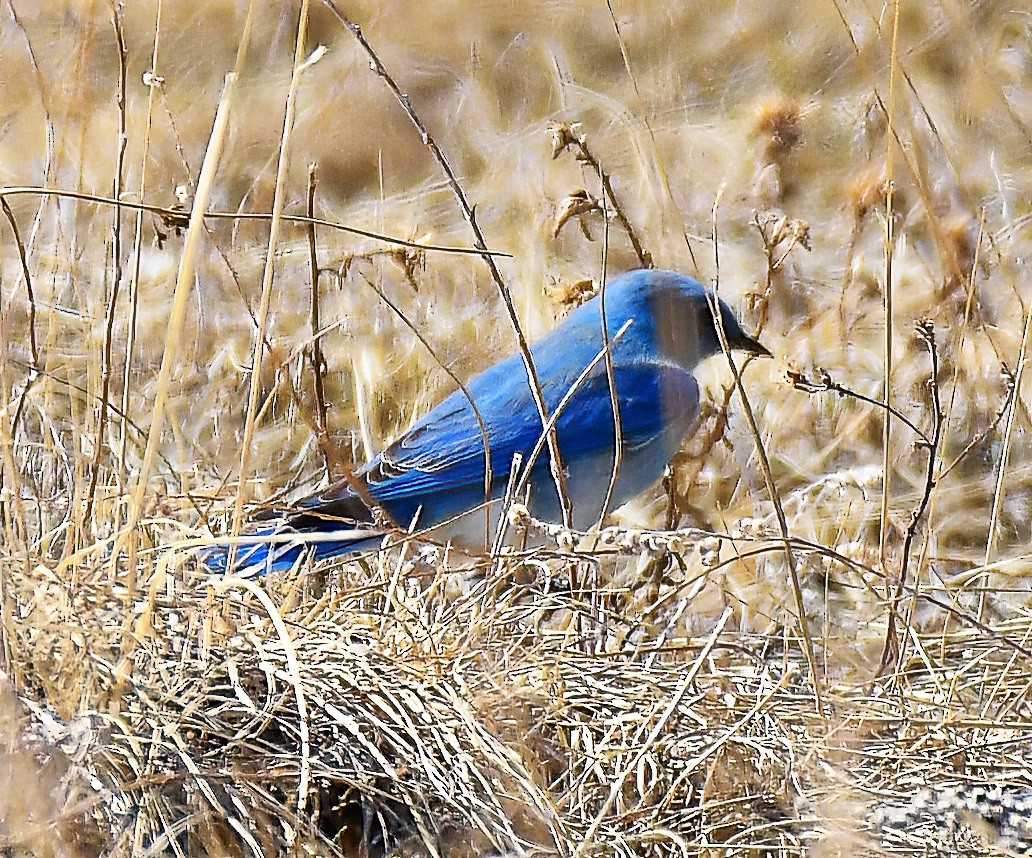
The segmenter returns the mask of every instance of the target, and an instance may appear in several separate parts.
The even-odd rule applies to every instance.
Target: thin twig
[[[363,278],[367,284],[407,327],[425,348],[437,364],[450,378],[469,403],[477,423],[484,449],[484,504],[490,502],[494,478],[490,450],[490,441],[485,420],[467,385],[459,377],[441,358],[428,340],[394,302],[373,282],[367,278]],[[488,516],[488,527],[490,521]]]
[[[0,186],[0,195],[37,195],[72,199],[102,205],[110,205],[137,211],[149,212],[158,215],[168,224],[179,227],[185,227],[193,215],[193,209],[174,208],[127,200],[121,200],[96,194],[39,186]],[[283,213],[280,218],[286,222],[303,225],[311,224],[387,243],[419,250],[482,256],[486,254],[492,257],[511,258],[511,253],[473,248],[422,243],[387,235],[323,219]],[[206,219],[251,220],[272,220],[272,214],[259,212],[234,212],[210,210],[198,214]]]
[[[941,258],[946,260],[952,274],[959,278],[963,273],[957,269],[955,259],[946,248],[947,242],[941,219],[936,214],[937,209],[926,179],[912,153],[914,147],[901,139],[895,115],[890,116],[890,109],[879,92],[876,73],[868,62],[841,8],[839,0],[832,1],[850,40],[851,45],[872,90],[874,100],[886,121],[886,147],[894,140],[900,156],[913,182],[925,211],[929,213],[928,224],[932,231]],[[893,86],[896,71],[908,80],[907,71],[898,60],[896,45],[898,39],[894,36],[892,46],[892,65],[890,69],[890,102],[894,96]],[[965,198],[964,182],[957,180],[955,190]],[[897,33],[898,15],[894,15],[894,33]],[[876,27],[881,30],[880,22],[871,15]],[[970,202],[971,207],[975,208],[975,202]],[[894,178],[890,174],[886,180]]]
[[[667,171],[665,171],[650,116],[653,112],[651,106],[646,103],[639,89],[637,80],[632,70],[628,49],[611,0],[606,0],[607,7],[620,50],[625,70],[641,109],[641,120],[645,126],[652,144],[652,165],[658,174],[668,201],[679,214],[683,225],[685,218],[672,192]],[[685,233],[686,244],[697,274],[698,268],[693,251],[687,241],[687,234]]]
[[[36,306],[30,271],[28,265],[25,245],[22,240],[15,217],[5,195],[0,191],[0,205],[11,228],[17,248],[22,274],[26,287],[28,308],[29,343],[33,366],[33,371],[38,371],[40,366],[36,330]]]
[[[1005,381],[1006,391],[1002,402],[996,413],[985,430],[974,436],[956,456],[950,464],[943,469],[938,478],[939,483],[962,462],[972,451],[985,442],[990,435],[994,434],[1004,416],[1009,414],[1017,388],[1015,374],[1008,367],[1002,367],[1001,373]]]
[[[888,539],[891,486],[891,464],[892,413],[891,406],[893,362],[893,287],[892,278],[895,236],[894,229],[894,158],[895,148],[894,125],[897,72],[898,66],[899,0],[894,0],[894,12],[889,73],[889,93],[886,113],[887,125],[885,141],[886,154],[885,207],[885,240],[884,244],[885,278],[883,290],[884,323],[883,356],[883,395],[884,407],[882,461],[883,480],[879,524],[879,543],[881,560],[884,568],[888,568]]]
[[[896,621],[899,605],[906,588],[910,554],[919,526],[929,505],[933,490],[937,483],[936,470],[944,426],[944,420],[938,380],[939,364],[934,328],[930,320],[925,320],[918,325],[918,334],[925,344],[929,354],[930,366],[928,382],[931,402],[932,437],[922,444],[928,453],[925,481],[920,501],[912,513],[903,541],[900,568],[894,593],[889,608],[886,632],[878,674],[882,676],[898,653],[899,645],[896,635]]]
[[[143,224],[144,209],[137,207],[134,228],[134,240],[129,295],[129,317],[127,326],[121,407],[123,423],[119,454],[119,467],[124,479],[127,473],[126,457],[128,441],[126,422],[130,409],[133,357],[136,343],[139,302],[139,285],[142,260]],[[149,70],[144,76],[144,82],[148,84],[148,96],[140,167],[139,200],[146,199],[147,178],[155,101],[162,82],[158,72],[158,55],[162,8],[162,0],[157,0],[155,14],[153,43]]]
[[[639,262],[643,268],[652,268],[654,264],[651,254],[644,249],[634,229],[624,211],[613,189],[609,175],[604,171],[599,161],[591,152],[585,139],[581,136],[578,140],[578,147],[584,161],[591,165],[596,172],[601,181],[606,197],[609,201],[621,225],[627,234]]]
[[[894,417],[904,424],[917,435],[923,444],[927,446],[931,444],[931,440],[921,428],[903,413],[881,401],[873,398],[847,387],[833,379],[830,373],[821,366],[815,369],[817,377],[815,381],[800,371],[790,370],[787,373],[788,378],[795,388],[807,393],[831,392],[836,393],[846,398],[852,398],[880,409],[889,409]]]
[[[80,394],[84,400],[95,400],[99,402],[99,395],[76,383],[44,368],[39,370],[36,374]],[[141,438],[146,439],[147,434],[146,430],[134,421],[113,403],[109,403],[109,407],[114,416],[125,423]],[[169,472],[175,471],[175,467],[163,452],[159,450],[156,455],[160,458]],[[8,356],[7,360],[13,364],[22,367],[28,371],[32,369],[28,364],[15,358]]]
[[[644,249],[619,200],[614,191],[609,177],[589,148],[586,137],[577,127],[564,123],[557,123],[551,127],[552,139],[552,158],[557,157],[559,153],[571,147],[577,147],[576,159],[591,166],[600,179],[605,198],[609,201],[622,227],[628,236],[641,267],[652,268],[654,264],[651,254]]]
[[[605,368],[614,428],[613,451],[614,457],[605,496],[600,511],[596,529],[600,528],[609,512],[618,479],[623,458],[623,430],[622,415],[616,382],[606,307],[608,254],[610,233],[606,200],[604,193],[601,198],[603,221],[603,237],[601,257],[599,304],[601,334],[605,358]],[[590,619],[598,625],[602,625],[601,595],[598,587],[589,587]],[[578,593],[587,583],[573,580],[574,567],[571,567],[571,589]],[[586,643],[590,640],[587,630],[582,624],[581,635]],[[581,578],[578,569],[576,577]]]
[[[115,206],[113,210],[112,233],[112,287],[108,302],[102,350],[101,390],[94,444],[93,458],[81,521],[80,530],[87,528],[91,520],[105,443],[105,435],[107,426],[112,372],[112,354],[116,311],[122,276],[122,229],[122,207]],[[115,200],[121,198],[124,172],[124,159],[127,142],[126,108],[127,52],[120,10],[118,4],[113,4],[111,11],[118,55],[119,72],[117,93],[118,125],[112,195]]]
[[[56,133],[43,73],[27,31],[12,0],[7,1],[14,23],[24,39],[32,68],[45,120],[45,161],[42,173],[44,182],[49,181],[54,171],[56,160]],[[40,200],[26,244],[27,253],[31,253],[42,222],[43,213],[46,200]]]
[[[986,540],[986,546],[983,565],[988,566],[992,562],[995,552],[1004,495],[1004,489],[1014,432],[1024,368],[1029,347],[1030,329],[1032,325],[1032,301],[1025,310],[1022,336],[1014,376],[1014,393],[1010,400],[1004,432],[991,513]],[[979,621],[984,618],[986,595],[984,590],[979,596],[978,615]]]
[[[320,310],[319,267],[318,263],[316,235],[314,223],[309,223],[306,230],[308,238],[311,284],[310,327],[312,334],[312,340],[309,354],[313,378],[313,386],[316,403],[316,418],[317,438],[327,472],[332,477],[336,475],[332,467],[330,448],[331,444],[328,433],[327,405],[324,384],[325,361],[318,333],[320,329]],[[308,173],[307,216],[314,219],[314,204],[317,185],[316,168],[312,163]]]
[[[536,408],[543,427],[549,425],[549,413],[528,341],[519,322],[510,291],[503,280],[476,219],[475,210],[470,204],[445,154],[413,108],[407,94],[402,91],[362,32],[361,27],[343,15],[332,0],[322,0],[345,28],[352,34],[369,58],[371,69],[385,82],[439,165],[474,235],[474,245],[486,264],[504,305],[515,335]],[[547,436],[550,470],[555,483],[562,511],[564,524],[571,524],[571,506],[558,443],[558,436],[551,430]]]
[[[309,19],[309,0],[302,0],[298,18],[293,67],[285,105],[272,207],[272,214],[262,284],[262,294],[253,349],[249,392],[239,462],[239,481],[231,528],[231,536],[237,536],[242,526],[244,505],[249,474],[251,450],[261,388],[260,371],[266,340],[268,319],[270,315],[276,250],[282,223],[281,216],[286,194],[286,180],[298,93],[301,78]],[[231,546],[227,569],[233,568],[236,546]]]
[[[775,276],[797,245],[807,250],[811,249],[809,227],[806,222],[772,212],[766,212],[762,218],[759,212],[754,211],[752,221],[760,236],[763,245],[766,262],[766,275],[763,295],[756,301],[754,309],[757,318],[756,333],[761,334],[766,324],[770,298],[773,290]],[[774,252],[786,242],[787,244],[778,257]]]
[[[0,194],[0,205],[11,228],[15,240],[24,281],[26,285],[26,293],[28,304],[29,337],[31,365],[27,367],[28,374],[11,422],[10,435],[13,443],[17,433],[29,392],[40,376],[41,368],[39,358],[36,331],[36,306],[31,276],[28,265],[26,248],[22,240],[12,209],[4,196]],[[3,324],[5,314],[0,304],[0,325]],[[8,354],[6,360],[13,360]]]
[[[813,685],[816,711],[821,717],[825,717],[821,684],[808,623],[796,559],[792,546],[788,523],[760,431],[742,381],[741,373],[749,363],[747,358],[740,370],[735,361],[724,328],[717,295],[720,273],[717,215],[723,186],[714,200],[711,218],[711,228],[716,276],[716,284],[713,292],[706,294],[721,347],[732,373],[754,443],[767,491],[772,503],[779,526],[782,546],[788,566],[800,631]]]
[[[203,231],[203,212],[211,193],[219,160],[228,129],[229,116],[238,78],[232,72],[227,76],[217,110],[201,170],[195,202],[197,206],[187,230],[176,281],[162,359],[157,379],[150,427],[143,459],[131,497],[129,520],[116,541],[112,557],[112,565],[116,564],[122,547],[128,539],[130,553],[127,571],[127,597],[130,604],[135,596],[136,582],[135,556],[136,546],[135,531],[142,516],[148,481],[164,426],[166,400],[185,320],[187,300],[193,285],[193,276],[198,245]],[[246,40],[241,42],[240,51],[246,50]]]
[[[530,480],[534,466],[545,446],[547,437],[553,432],[558,421],[575,394],[576,394],[598,364],[604,360],[605,356],[622,338],[633,323],[634,319],[628,319],[609,339],[609,344],[601,349],[580,373],[560,399],[537,441],[524,463],[519,480],[517,481],[513,496],[518,498],[524,492]],[[571,531],[572,527],[564,522],[564,529]]]
[[[609,231],[605,200],[603,198],[603,240],[599,297],[600,319],[603,346],[605,354],[605,365],[611,405],[613,413],[614,443],[614,459],[606,494],[599,515],[599,527],[608,513],[615,491],[623,455],[623,441],[622,416],[616,383],[606,311],[607,261],[609,241]]]

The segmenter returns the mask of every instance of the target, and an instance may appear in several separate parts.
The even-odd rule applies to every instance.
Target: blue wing
[[[400,439],[358,472],[372,496],[403,526],[419,512],[421,523],[428,526],[475,505],[484,499],[484,446],[482,429],[466,395],[460,391],[448,397]],[[691,374],[676,366],[649,360],[613,368],[620,406],[621,432],[625,451],[654,448],[652,472],[634,481],[635,485],[652,483],[674,452],[698,406],[698,388]],[[521,360],[517,358],[504,361],[477,377],[468,388],[481,414],[487,434],[495,496],[505,489],[516,454],[526,463],[543,431]],[[613,410],[606,368],[600,363],[573,392],[556,423],[563,466],[569,472],[602,454],[611,463],[615,440]],[[355,493],[349,484],[338,483],[300,502],[300,508],[356,519]],[[568,371],[548,376],[542,370],[544,397],[552,414],[580,374]],[[536,470],[548,470],[547,446],[535,462]]]

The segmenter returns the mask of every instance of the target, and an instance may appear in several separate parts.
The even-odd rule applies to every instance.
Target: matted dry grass
[[[905,3],[893,4],[611,4],[354,3],[346,9],[430,135],[422,139],[361,44],[321,2],[311,2],[307,37],[297,51],[298,7],[255,5],[246,42],[247,3],[104,4],[73,0],[40,8],[15,0],[0,11],[4,95],[0,139],[0,295],[2,692],[0,696],[0,850],[13,855],[915,855],[1016,850],[990,825],[915,825],[894,834],[879,819],[930,791],[986,782],[1032,790],[1029,398],[1020,376],[1027,340],[1032,164],[1032,12],[997,2]],[[237,509],[294,499],[397,436],[454,385],[517,346],[496,282],[472,247],[473,235],[426,141],[439,145],[471,205],[525,333],[540,336],[600,273],[605,249],[611,274],[639,260],[617,216],[603,228],[600,178],[573,146],[552,156],[556,122],[580,136],[613,185],[614,201],[653,261],[718,285],[778,358],[747,365],[742,379],[758,435],[719,357],[701,371],[710,401],[663,485],[623,510],[603,537],[546,532],[532,549],[477,556],[399,535],[370,555],[259,581],[213,580],[195,568],[196,547],[230,532]],[[891,437],[884,442],[885,289],[891,258]],[[267,341],[252,385],[252,353],[259,325]],[[228,216],[188,219],[196,201]],[[311,197],[316,227],[270,215],[304,216]]]

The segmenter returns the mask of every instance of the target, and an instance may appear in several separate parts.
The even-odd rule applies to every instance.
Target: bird
[[[529,349],[548,420],[535,400],[524,355],[517,353],[485,369],[439,403],[391,445],[343,480],[335,481],[286,508],[262,512],[234,546],[216,543],[201,555],[210,572],[251,575],[290,569],[301,559],[323,560],[377,546],[391,526],[424,530],[439,527],[459,544],[485,543],[508,491],[518,487],[533,517],[587,531],[608,513],[656,483],[688,434],[699,411],[700,391],[693,371],[704,360],[721,352],[717,318],[729,348],[768,358],[771,354],[758,340],[745,333],[730,306],[695,279],[672,270],[638,269],[618,275]],[[551,447],[557,446],[560,468],[551,467]],[[544,443],[546,424],[551,424],[553,444]],[[560,486],[569,500],[565,518]]]

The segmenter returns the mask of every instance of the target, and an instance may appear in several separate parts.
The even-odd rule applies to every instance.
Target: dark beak
[[[735,341],[729,343],[731,348],[741,350],[753,355],[764,357],[773,357],[772,353],[763,345],[757,340],[747,335],[743,332]]]

